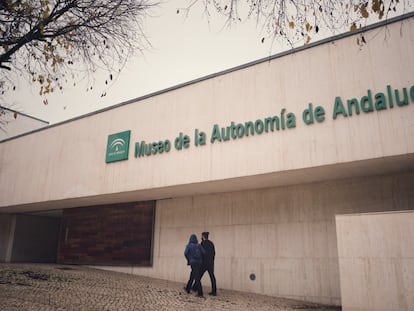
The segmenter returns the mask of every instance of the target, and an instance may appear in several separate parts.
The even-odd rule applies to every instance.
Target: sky
[[[152,47],[130,59],[118,78],[109,88],[103,83],[108,75],[97,77],[92,91],[86,91],[88,84],[84,81],[79,81],[76,87],[67,86],[62,91],[58,91],[40,97],[38,84],[28,85],[23,81],[19,81],[15,92],[9,92],[5,102],[10,108],[47,121],[53,124],[59,122],[161,90],[258,59],[274,54],[276,49],[269,42],[261,43],[261,31],[256,26],[254,21],[243,23],[231,28],[224,27],[224,19],[210,24],[200,8],[194,7],[187,17],[182,9],[177,15],[177,9],[186,7],[189,2],[185,0],[165,2],[152,12],[152,17],[145,19],[145,33]],[[47,106],[43,103],[47,98]],[[106,96],[100,97],[103,92]]]
[[[145,21],[144,31],[152,47],[130,59],[118,78],[108,87],[104,82],[108,74],[96,76],[93,90],[86,91],[88,86],[87,81],[79,81],[76,87],[66,86],[63,90],[42,96],[38,95],[39,89],[38,84],[30,85],[23,81],[19,81],[16,91],[9,93],[5,99],[6,106],[10,108],[41,119],[54,124],[133,99],[205,76],[275,54],[287,48],[269,40],[260,41],[266,34],[259,27],[254,20],[240,23],[229,28],[224,25],[225,19],[207,19],[201,7],[193,7],[187,17],[182,9],[188,5],[189,0],[173,0],[160,4]],[[106,96],[100,97],[103,92]],[[176,13],[180,8],[180,14]]]

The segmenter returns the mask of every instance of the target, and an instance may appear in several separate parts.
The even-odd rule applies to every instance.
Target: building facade
[[[0,106],[0,141],[26,133],[49,125],[49,122],[45,121],[23,113],[12,109]]]
[[[173,88],[0,143],[0,246],[0,261],[18,261],[42,259],[64,263],[96,265],[102,268],[183,282],[187,279],[189,271],[182,253],[190,235],[208,231],[216,247],[216,275],[218,287],[331,304],[341,304],[340,278],[335,217],[341,214],[410,210],[414,201],[414,39],[414,18],[407,17],[373,26],[355,33],[333,38]],[[34,248],[29,257],[24,254],[30,236],[35,238],[40,227],[47,228],[48,233],[29,244]],[[356,42],[362,34],[368,43],[362,46]],[[52,219],[50,225],[39,225],[45,218]],[[44,244],[48,245],[42,254],[36,251]]]

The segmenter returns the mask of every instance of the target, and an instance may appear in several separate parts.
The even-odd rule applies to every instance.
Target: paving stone
[[[121,273],[107,271],[80,266],[70,265],[38,264],[10,264],[0,263],[0,310],[9,311],[20,310],[86,310],[90,311],[99,310],[114,311],[141,310],[145,311],[172,310],[235,310],[256,310],[260,311],[271,310],[281,311],[302,310],[339,311],[341,307],[327,306],[302,302],[293,300],[227,290],[219,290],[218,296],[214,297],[206,295],[205,298],[199,298],[194,294],[188,294],[183,290],[184,284],[180,283]]]

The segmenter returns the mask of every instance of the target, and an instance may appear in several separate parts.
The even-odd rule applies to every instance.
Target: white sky
[[[148,18],[145,22],[145,33],[153,47],[131,59],[121,73],[120,77],[106,90],[104,82],[108,75],[96,78],[93,90],[86,92],[87,86],[86,80],[78,82],[76,87],[66,86],[63,91],[56,91],[45,96],[39,96],[39,85],[26,86],[24,81],[20,81],[15,92],[10,92],[6,98],[6,105],[11,108],[50,122],[55,123],[126,101],[213,73],[273,54],[269,43],[262,44],[260,33],[254,22],[239,25],[230,29],[226,28],[222,30],[224,19],[209,25],[200,8],[194,8],[186,19],[183,11],[177,14],[177,8],[184,7],[189,3],[185,0],[169,1],[153,12],[154,17]],[[103,91],[108,95],[101,98]],[[46,97],[48,104],[42,103]]]
[[[188,0],[175,0],[164,3],[153,14],[157,17],[148,18],[145,23],[145,32],[153,48],[138,55],[129,61],[118,79],[106,90],[104,82],[108,75],[96,78],[93,90],[86,92],[88,84],[84,81],[78,82],[77,87],[66,86],[62,92],[58,91],[44,97],[38,95],[40,85],[26,86],[22,80],[14,93],[10,91],[5,103],[8,107],[53,123],[59,122],[151,93],[210,74],[214,73],[274,54],[281,50],[277,44],[273,44],[268,40],[261,44],[261,39],[265,34],[258,29],[254,21],[239,24],[231,28],[223,28],[224,19],[209,24],[200,8],[193,8],[189,16],[185,18],[184,11],[177,15],[177,8],[186,7]],[[103,92],[107,94],[104,98],[100,96]],[[43,103],[47,97],[48,105]]]

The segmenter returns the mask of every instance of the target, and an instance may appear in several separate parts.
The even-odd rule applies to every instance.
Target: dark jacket
[[[195,234],[192,234],[190,237],[189,242],[186,246],[184,253],[185,256],[187,260],[187,264],[190,265],[201,265],[203,262],[203,258],[205,254],[205,250],[204,249],[198,242],[197,238]]]
[[[209,240],[203,240],[201,243],[201,244],[205,251],[205,255],[203,258],[204,262],[203,263],[208,266],[209,265],[214,265],[215,253],[215,248],[213,242],[212,242]]]

